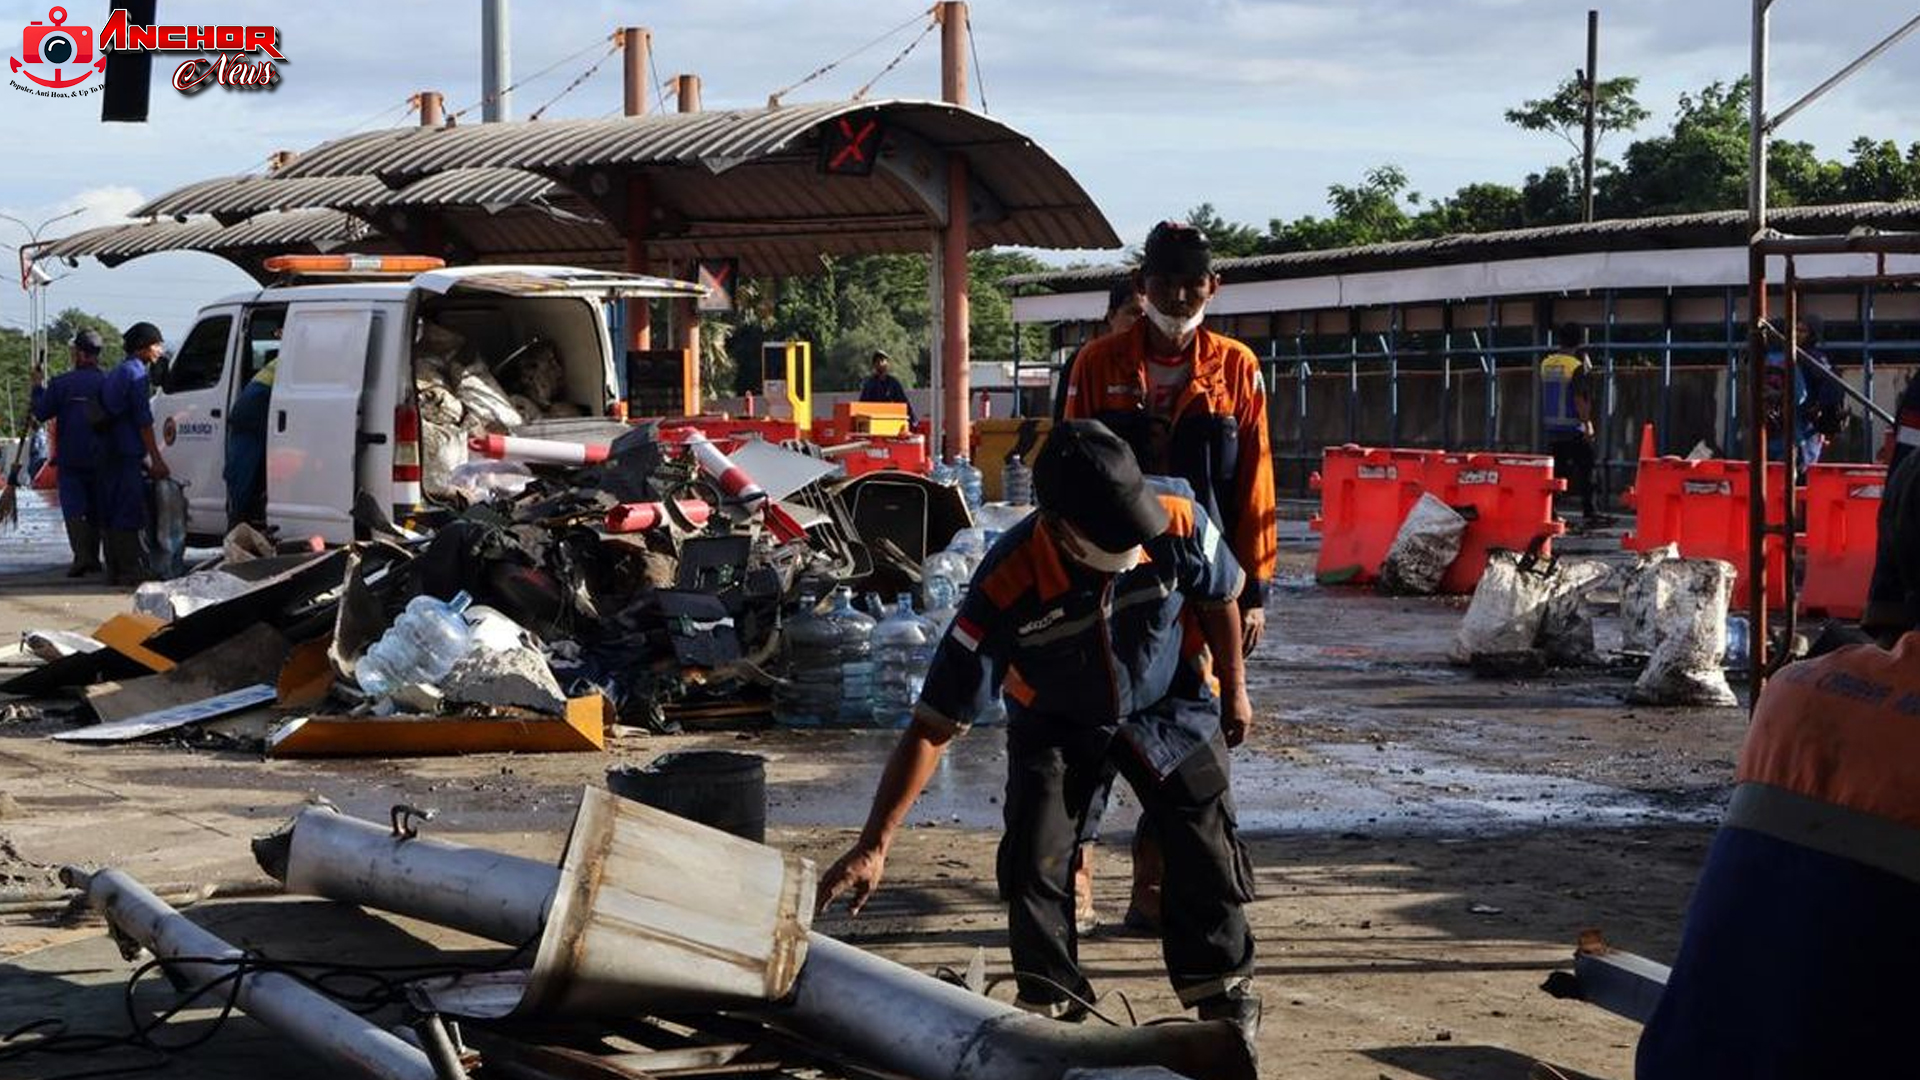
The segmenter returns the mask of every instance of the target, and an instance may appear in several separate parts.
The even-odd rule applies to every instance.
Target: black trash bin
[[[767,813],[765,759],[759,755],[739,752],[698,750],[666,753],[644,766],[622,765],[608,769],[606,784],[610,792],[758,843],[764,842]]]

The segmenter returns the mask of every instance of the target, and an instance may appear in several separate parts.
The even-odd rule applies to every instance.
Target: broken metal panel
[[[816,872],[811,862],[603,791],[585,790],[525,996],[512,1007],[516,1016],[627,1016],[655,1009],[734,1006],[781,999],[791,991],[807,952]],[[474,1000],[457,979],[427,991],[435,1009],[461,1015],[498,1015],[501,981],[484,980]]]
[[[55,733],[50,737],[59,741],[86,742],[119,742],[132,740],[194,723],[218,718],[271,702],[277,697],[276,687],[264,683],[251,686],[190,703],[174,706],[116,721]]]
[[[336,717],[319,716],[296,718],[280,726],[267,739],[266,750],[270,757],[417,756],[479,753],[530,753],[603,751],[606,731],[613,721],[610,703],[597,693],[569,700],[564,717],[464,717],[460,716]]]
[[[435,1080],[435,1071],[424,1054],[368,1020],[340,1006],[292,976],[270,971],[251,971],[237,976],[236,1006],[279,1034],[297,1049],[331,1064],[344,1072],[384,1080]],[[71,868],[61,874],[68,884],[85,889],[89,904],[109,921],[116,933],[170,962],[164,968],[182,992],[188,994],[232,975],[244,952],[186,919],[129,875],[109,868],[89,875]]]

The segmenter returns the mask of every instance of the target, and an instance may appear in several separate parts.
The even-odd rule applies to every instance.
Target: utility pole
[[[1599,11],[1590,9],[1587,14],[1587,37],[1586,66],[1583,73],[1584,105],[1583,175],[1583,220],[1591,223],[1594,219],[1594,182],[1598,83],[1597,62],[1599,23]]]
[[[483,122],[491,123],[511,119],[510,34],[508,0],[483,0],[482,19],[482,55]]]
[[[644,116],[648,108],[650,32],[646,27],[630,26],[621,31],[621,41],[624,52],[624,114],[629,117]],[[637,171],[630,174],[627,183],[625,234],[625,265],[628,272],[645,274],[649,268],[646,246],[646,236],[650,220],[650,200],[646,178]],[[651,350],[651,305],[646,299],[628,299],[622,310],[628,349]]]
[[[673,305],[674,346],[682,353],[686,367],[687,410],[691,413],[702,412],[702,388],[700,318],[697,299],[688,298],[675,301]],[[701,81],[695,74],[679,74],[674,79],[676,106],[678,113],[693,113],[700,111]],[[698,262],[689,259],[684,265],[683,276],[688,280],[698,279]]]
[[[947,223],[936,244],[942,292],[940,347],[937,358],[942,378],[937,411],[942,423],[941,444],[947,455],[968,453],[970,428],[968,411],[970,393],[968,267],[970,188],[967,158],[962,151],[950,150],[948,154],[948,192]],[[941,30],[942,101],[964,107],[967,103],[968,5],[962,0],[942,0],[936,8]]]

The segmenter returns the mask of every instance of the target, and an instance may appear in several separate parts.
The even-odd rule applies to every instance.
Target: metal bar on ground
[[[290,975],[272,971],[247,971],[236,975],[232,963],[244,959],[244,952],[191,922],[122,871],[108,869],[90,873],[70,867],[61,872],[64,882],[86,890],[90,905],[119,931],[167,963],[164,970],[187,995],[226,978],[238,979],[234,992],[237,1007],[300,1049],[344,1071],[385,1080],[435,1080],[436,1074],[426,1055],[370,1021],[347,1010]],[[210,990],[202,1001],[221,1001],[222,989]]]
[[[1643,1024],[1651,1018],[1671,974],[1671,968],[1632,953],[1609,950],[1602,952],[1580,952],[1575,955],[1574,970],[1583,1000],[1624,1018]]]

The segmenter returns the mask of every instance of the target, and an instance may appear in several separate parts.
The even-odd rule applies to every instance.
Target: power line
[[[932,17],[934,9],[930,7],[849,53],[818,68],[798,81],[771,94],[768,100],[769,107],[778,105],[782,97],[830,72],[842,64],[866,52],[912,26],[921,19]]]
[[[930,21],[920,34],[915,38],[869,81],[853,93],[853,99],[862,100],[870,89],[895,69],[935,28],[938,23]]]
[[[611,56],[620,49],[620,44],[616,41],[609,44],[607,50],[584,71],[553,97],[533,111],[528,117],[528,121],[537,121],[546,110],[591,78]]]
[[[977,47],[977,40],[971,22],[970,8],[965,17],[965,24],[975,77],[979,87],[982,112],[987,114],[991,112],[988,100],[983,70],[980,63]]]
[[[521,79],[470,104],[451,114],[447,119],[451,122],[471,111],[490,103],[500,96],[540,79],[561,67],[577,60],[592,52],[600,44],[597,38],[595,42],[551,64],[532,75]]]

